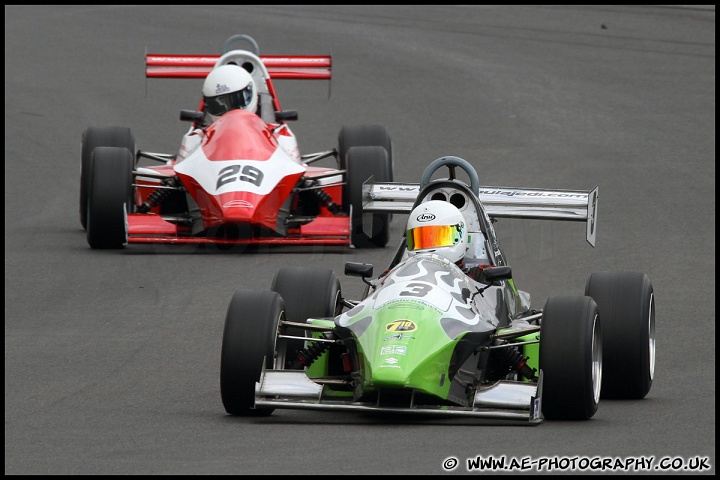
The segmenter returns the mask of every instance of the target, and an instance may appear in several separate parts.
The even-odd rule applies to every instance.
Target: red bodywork
[[[323,206],[312,221],[285,230],[282,226],[283,218],[278,216],[283,208],[290,211],[296,208],[298,200],[294,191],[301,177],[312,178],[331,172],[335,169],[308,166],[292,159],[283,149],[278,140],[280,136],[287,135],[287,129],[277,124],[267,124],[255,114],[242,110],[234,110],[218,119],[201,134],[200,146],[179,164],[147,167],[142,170],[169,177],[177,176],[200,210],[203,227],[209,231],[228,225],[238,227],[229,231],[244,232],[239,237],[222,234],[193,235],[189,226],[163,219],[159,207],[155,207],[148,213],[128,213],[128,243],[300,244],[349,245],[350,219],[346,214],[334,215]],[[136,178],[136,205],[141,205],[158,188],[159,182],[140,175]],[[340,183],[323,188],[335,204],[342,205],[342,189]],[[261,184],[267,190],[257,193]],[[258,235],[257,231],[272,232]]]

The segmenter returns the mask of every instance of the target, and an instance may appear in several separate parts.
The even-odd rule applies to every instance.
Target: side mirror
[[[291,121],[298,120],[298,114],[297,110],[287,110],[283,111],[275,111],[275,119],[278,121]]]
[[[190,110],[181,110],[180,115],[180,120],[183,121],[197,122],[202,121],[204,114],[201,112]]]
[[[499,267],[486,268],[482,271],[486,280],[491,281],[512,279],[512,270],[510,266],[497,266]]]
[[[344,273],[348,276],[358,276],[364,278],[370,278],[373,274],[373,265],[371,264],[357,263],[353,262],[349,262],[345,264],[345,269]]]

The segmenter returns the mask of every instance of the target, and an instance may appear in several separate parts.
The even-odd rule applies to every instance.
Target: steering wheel
[[[456,180],[455,168],[459,167],[466,172],[470,179],[470,187],[473,193],[477,195],[479,191],[479,181],[477,173],[470,163],[463,159],[455,156],[445,156],[434,160],[425,170],[421,178],[420,189],[421,190],[430,183],[431,178],[434,173],[443,166],[447,166],[449,170],[449,180]]]

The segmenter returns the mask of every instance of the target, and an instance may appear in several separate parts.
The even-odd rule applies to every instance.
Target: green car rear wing
[[[577,221],[586,222],[586,240],[595,247],[598,201],[598,186],[589,191],[571,190],[551,190],[547,189],[480,186],[476,195],[490,218],[508,218]],[[420,184],[386,183],[374,183],[370,180],[363,185],[363,212],[374,213],[410,213],[420,191]]]

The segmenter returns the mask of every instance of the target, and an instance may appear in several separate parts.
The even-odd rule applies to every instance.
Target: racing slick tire
[[[347,180],[349,208],[351,215],[351,224],[350,241],[355,248],[383,247],[388,243],[390,226],[390,215],[385,213],[363,214],[362,204],[363,200],[362,189],[365,182],[372,176],[374,182],[388,182],[388,161],[387,152],[384,148],[375,146],[353,147],[348,151],[347,160]],[[368,223],[364,229],[364,222]]]
[[[654,376],[655,358],[655,307],[653,286],[647,275],[640,272],[618,271],[593,272],[586,283],[585,293],[596,301],[603,327],[603,347],[604,359],[601,398],[624,399],[643,399],[651,389]]]
[[[285,303],[277,292],[240,289],[234,293],[227,311],[222,340],[220,382],[222,402],[227,413],[232,415],[249,416],[267,416],[273,412],[274,408],[255,408],[255,384],[259,379],[264,366],[269,369],[273,369],[280,322],[285,319]],[[279,362],[285,360],[278,357]]]
[[[273,280],[271,290],[280,294],[284,301],[286,308],[286,316],[288,321],[300,323],[306,323],[308,318],[329,318],[340,314],[342,310],[340,283],[333,270],[310,267],[294,267],[290,266],[279,269]],[[287,344],[285,368],[290,368],[290,364],[296,359],[296,352],[304,348],[304,340],[288,339]],[[302,329],[287,328],[287,334],[297,336],[308,336]]]
[[[132,174],[133,162],[131,153],[127,148],[111,147],[98,147],[93,152],[89,172],[87,219],[87,240],[92,249],[120,249],[127,245],[127,213],[132,211],[133,207],[132,190]]]
[[[79,205],[80,221],[83,229],[87,229],[87,211],[90,165],[94,149],[98,147],[118,147],[127,148],[134,156],[136,144],[130,129],[126,127],[89,127],[82,133],[81,156],[80,189],[80,200]]]
[[[603,369],[602,337],[597,305],[592,298],[585,296],[556,296],[547,299],[543,312],[540,335],[539,365],[543,373],[543,380],[541,404],[544,417],[550,420],[588,420],[596,413],[599,404]]]
[[[380,125],[359,125],[357,126],[346,126],[341,129],[338,137],[339,153],[338,159],[339,165],[339,169],[346,170],[347,166],[347,154],[350,148],[358,146],[378,146],[383,147],[387,151],[388,161],[386,176],[388,182],[392,182],[394,177],[393,149],[391,138],[386,128]],[[347,199],[349,194],[347,181],[343,188],[343,199]],[[343,200],[345,212],[349,214],[349,202]]]

